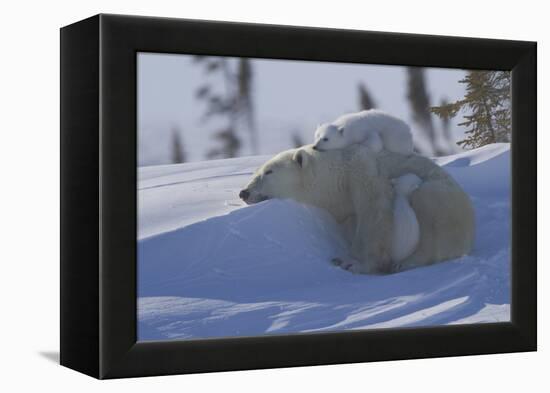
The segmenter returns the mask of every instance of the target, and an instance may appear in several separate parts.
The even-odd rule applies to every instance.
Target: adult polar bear
[[[354,225],[350,239],[350,256],[336,256],[347,268],[358,273],[385,273],[394,272],[462,256],[470,252],[474,237],[474,212],[469,197],[445,171],[427,158],[413,154],[409,156],[385,151],[378,153],[372,152],[360,145],[353,145],[345,149],[320,152],[309,146],[288,150],[278,154],[257,170],[252,179],[239,195],[246,203],[251,204],[272,198],[289,198],[325,209],[340,223]],[[420,228],[420,241],[413,254],[398,264],[391,260],[394,191],[390,180],[408,173],[414,173],[422,179],[422,184],[409,197],[411,206],[416,214]]]

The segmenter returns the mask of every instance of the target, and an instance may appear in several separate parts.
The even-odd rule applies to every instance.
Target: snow
[[[336,223],[327,212],[289,200],[271,200],[247,207],[237,198],[238,191],[247,183],[255,169],[270,157],[263,156],[139,168],[138,293],[138,340],[184,339],[383,328],[510,321],[510,144],[495,144],[447,157],[439,157],[433,161],[445,167],[471,197],[476,211],[476,242],[473,252],[465,257],[391,275],[355,275],[332,265],[329,261],[334,255],[342,255],[347,246]]]

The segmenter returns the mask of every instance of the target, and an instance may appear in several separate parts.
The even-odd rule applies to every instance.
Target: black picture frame
[[[528,351],[536,351],[536,103],[536,43],[529,42],[294,27],[111,15],[102,14],[62,28],[61,38],[61,364],[97,378],[108,378],[265,368]],[[512,249],[511,322],[415,328],[397,328],[346,332],[149,342],[136,342],[136,55],[137,51],[359,63],[502,70],[512,70],[512,202]]]

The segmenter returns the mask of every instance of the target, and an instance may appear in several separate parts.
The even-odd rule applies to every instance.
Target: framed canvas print
[[[101,15],[61,28],[61,364],[97,378],[107,378],[512,352],[536,350],[536,43],[528,42],[291,27],[108,15]]]

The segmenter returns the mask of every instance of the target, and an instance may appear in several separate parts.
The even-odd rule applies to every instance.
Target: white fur
[[[413,153],[413,143],[410,128],[404,121],[379,110],[368,110],[360,112],[347,114],[340,117],[333,122],[321,125],[315,130],[315,137],[314,148],[321,151],[341,149],[357,143],[365,145],[372,151],[377,153],[384,149],[393,152],[408,155]]]
[[[308,146],[279,153],[258,169],[250,181],[242,191],[243,199],[250,204],[273,198],[289,198],[327,210],[341,224],[349,223],[354,226],[349,238],[350,246],[349,255],[335,255],[334,263],[348,270],[358,273],[388,273],[425,265],[468,254],[473,244],[475,224],[473,207],[468,196],[452,178],[440,167],[427,158],[413,154],[407,156],[386,151],[375,153],[361,145],[356,144],[345,149],[320,152]],[[394,185],[391,180],[412,172],[422,179],[422,183],[407,199],[416,216],[419,226],[420,239],[412,254],[403,260],[396,262],[391,259],[394,224]],[[398,182],[397,187],[399,192],[404,182]]]
[[[407,174],[391,180],[394,187],[393,224],[393,236],[391,254],[392,262],[399,262],[410,256],[416,248],[420,239],[420,230],[418,221],[415,213],[409,203],[408,197],[421,183],[421,179],[417,176],[413,174]]]

